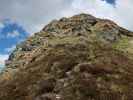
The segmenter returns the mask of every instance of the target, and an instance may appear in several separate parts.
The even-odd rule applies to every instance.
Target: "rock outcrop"
[[[59,20],[55,20],[50,23],[44,27],[41,31],[30,37],[25,41],[17,46],[15,50],[11,54],[9,58],[6,62],[6,67],[0,75],[0,100],[132,100],[133,98],[133,37],[133,33],[119,26],[113,22],[109,20],[105,19],[100,19],[90,15],[84,14],[79,14],[81,15],[76,15],[70,18],[63,18]]]

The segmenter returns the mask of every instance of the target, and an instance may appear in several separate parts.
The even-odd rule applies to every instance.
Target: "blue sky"
[[[110,19],[114,21],[121,26],[126,28],[130,30],[133,30],[133,19],[132,21],[133,15],[133,0],[27,0],[25,3],[25,0],[0,0],[0,67],[4,65],[4,61],[7,59],[9,54],[10,54],[17,44],[26,39],[26,37],[33,35],[34,33],[39,31],[47,24],[52,20],[54,19],[58,19],[65,16],[69,17],[75,14],[82,13],[86,13],[91,14],[97,17]]]
[[[17,44],[26,39],[27,36],[28,38],[28,32],[26,32],[26,31],[23,27],[18,24],[20,23],[14,22],[10,21],[12,20],[6,19],[4,20],[3,20],[0,26],[0,59],[4,60],[7,59],[9,54],[15,49],[16,45]],[[5,62],[1,61],[0,62],[0,67],[1,67],[5,66],[2,64]]]
[[[115,4],[115,0],[105,0],[106,2],[114,5]]]
[[[3,20],[3,25],[4,27],[0,29],[0,44],[1,42],[0,47],[0,53],[2,54],[6,54],[10,52],[11,51],[7,49],[14,47],[12,46],[14,46],[18,43],[26,38],[28,34],[25,29],[22,29],[24,28],[17,23],[13,22],[12,22],[9,20],[5,20],[4,22]]]

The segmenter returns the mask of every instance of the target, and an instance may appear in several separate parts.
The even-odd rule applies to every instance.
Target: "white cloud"
[[[24,27],[28,32],[32,32],[39,31],[44,25],[44,24],[48,23],[52,19],[56,18],[60,16],[60,12],[64,9],[70,6],[72,0],[29,0],[25,2],[25,0],[0,0],[0,14],[1,18],[9,18],[20,23],[20,24],[24,26]]]
[[[17,46],[13,45],[11,47],[4,49],[6,50],[4,51],[9,53],[13,51],[16,47]]]
[[[5,63],[5,59],[6,61],[8,59],[8,55],[6,54],[0,54],[0,64],[2,67]]]
[[[14,38],[19,36],[21,34],[16,30],[15,30],[12,32],[7,33],[7,38]]]
[[[4,25],[1,21],[0,24],[0,29],[4,28]]]
[[[61,13],[65,16],[73,16],[71,15],[84,12],[90,14],[91,14],[97,17],[110,19],[114,21],[121,26],[133,31],[133,19],[132,21],[133,15],[133,0],[116,0],[116,5],[114,6],[104,1],[100,0],[73,0],[71,8],[65,10],[67,11]]]
[[[108,18],[113,20],[118,23],[118,24],[131,30],[133,30],[133,19],[132,21],[133,15],[133,0],[116,0],[116,4],[115,7],[109,4],[102,0],[29,0],[25,2],[25,0],[1,0],[0,3],[0,19],[5,18],[9,18],[20,23],[28,32],[36,32],[43,28],[45,24],[46,24],[53,19],[58,18],[65,16],[71,16],[78,13],[83,12],[84,12],[95,15],[95,16],[103,18]]]
[[[0,33],[4,27],[5,27],[3,23],[1,21],[0,24]],[[4,38],[2,37],[4,36],[0,36],[0,39]]]

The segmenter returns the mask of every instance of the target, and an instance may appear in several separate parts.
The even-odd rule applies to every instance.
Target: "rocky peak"
[[[6,62],[6,67],[3,71],[0,76],[0,100],[90,100],[113,100],[117,99],[122,100],[132,100],[133,98],[133,60],[133,33],[117,25],[117,24],[110,20],[97,18],[91,15],[85,14],[80,14],[67,18],[63,18],[59,20],[55,20],[50,23],[43,28],[40,32],[34,34],[34,36],[30,37],[25,41],[17,46],[15,50],[11,54],[9,58]]]
[[[43,28],[40,32],[35,34],[35,36],[31,37],[24,42],[18,45],[16,49],[9,57],[9,60],[7,61],[7,65],[9,65],[11,61],[15,58],[18,58],[14,55],[19,55],[18,57],[19,59],[21,55],[25,55],[25,53],[30,52],[45,44],[47,40],[51,37],[57,36],[55,37],[73,36],[79,36],[90,37],[91,40],[94,37],[98,37],[99,39],[99,40],[107,42],[114,42],[119,41],[122,35],[133,37],[132,32],[129,31],[125,29],[120,27],[115,23],[112,21],[104,19],[100,19],[95,17],[91,15],[85,14],[78,14],[80,15],[76,15],[69,18],[64,18],[66,17],[59,19],[61,20],[54,20]]]
[[[79,14],[81,15],[76,15],[70,18],[65,18],[65,17],[60,19],[59,21],[55,20],[53,21],[45,27],[44,26],[43,31],[50,31],[50,28],[52,28],[52,26],[56,26],[54,27],[62,29],[67,29],[71,27],[75,27],[82,24],[88,24],[92,25],[96,23],[97,21],[98,20],[94,17],[90,15],[84,14]],[[65,27],[66,26],[68,27]],[[54,28],[53,29],[54,31]],[[52,32],[52,29],[51,30]]]

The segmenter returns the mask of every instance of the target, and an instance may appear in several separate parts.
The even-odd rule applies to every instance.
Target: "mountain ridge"
[[[66,18],[62,18],[59,20],[55,20],[50,23],[44,27],[41,31],[30,37],[25,41],[17,46],[15,50],[11,54],[6,62],[6,67],[3,71],[0,76],[0,99],[3,100],[66,100],[86,100],[90,98],[94,100],[99,100],[98,98],[102,98],[100,100],[116,100],[116,98],[120,100],[128,100],[133,99],[132,93],[133,85],[133,78],[132,80],[133,72],[133,32],[127,30],[117,25],[117,24],[110,20],[97,18],[91,15],[85,14],[81,14]],[[107,97],[108,99],[103,98]]]
[[[45,32],[50,32],[48,34],[50,33],[51,35],[58,35],[59,33],[62,34],[59,36],[67,34],[68,32],[69,34],[73,34],[73,33],[78,34],[80,35],[81,34],[82,35],[82,34],[85,35],[85,32],[87,33],[88,32],[90,31],[93,30],[93,27],[92,26],[95,26],[95,24],[99,22],[99,24],[101,24],[101,25],[98,25],[96,27],[98,26],[100,30],[100,27],[103,27],[104,23],[106,28],[107,27],[107,28],[113,28],[113,31],[115,31],[115,28],[118,28],[116,29],[116,32],[114,32],[115,33],[115,36],[112,36],[112,40],[111,40],[111,35],[112,33],[110,32],[110,36],[109,36],[110,40],[107,41],[113,41],[113,39],[117,38],[117,37],[115,37],[117,33],[119,35],[117,31],[119,31],[119,33],[121,33],[122,35],[129,36],[129,37],[133,37],[133,32],[129,31],[123,28],[118,26],[116,23],[114,23],[114,22],[106,19],[100,19],[93,16],[91,15],[88,15],[83,13],[83,14],[75,15],[76,16],[70,17],[70,18],[66,18],[65,17],[60,19],[60,20],[54,20],[44,27],[42,30],[42,31],[39,32],[39,33],[35,33],[35,36],[38,36],[39,37],[39,33],[40,33],[40,37],[41,37],[41,33],[43,33],[43,32],[45,33]],[[81,27],[82,25],[80,25],[81,24],[87,23],[87,25],[90,25],[88,29],[88,31],[85,25],[85,27],[83,26],[83,27]],[[78,21],[80,19],[81,21],[83,21],[83,22],[79,22],[80,23],[79,26],[77,27],[77,23],[75,23],[76,22],[76,19]],[[30,46],[27,48],[27,50],[24,51],[28,51],[28,48],[30,52],[30,49],[34,48],[34,46]],[[67,27],[68,26],[69,27],[63,30],[63,27],[65,27],[65,25],[62,24],[65,23]],[[78,29],[79,28],[79,30],[83,31],[84,30],[84,32],[77,32],[76,28]],[[22,47],[20,46],[20,48],[19,48],[19,44],[18,47],[16,48],[16,50],[13,51],[16,51],[17,49],[20,49]],[[11,56],[12,56],[12,54],[10,55],[9,60],[12,58]],[[59,28],[59,26],[58,25],[60,25],[62,28]],[[76,32],[73,32],[74,29]],[[74,23],[74,25],[71,25],[72,24]],[[23,46],[24,42],[22,43]],[[53,28],[53,31],[52,31],[52,28]],[[83,29],[80,29],[80,28],[83,28]],[[79,19],[78,17],[80,17]],[[92,28],[90,28],[91,26]],[[86,30],[84,30],[86,28]],[[43,36],[44,34],[42,34]],[[33,38],[35,37],[33,36]],[[103,26],[102,23],[103,23]],[[88,20],[86,21],[86,20]],[[89,21],[91,21],[89,22]],[[58,24],[56,25],[56,24]],[[92,24],[92,26],[91,25]],[[74,25],[76,25],[74,26]],[[27,43],[27,44],[29,44]],[[81,18],[82,18],[82,19]],[[87,22],[88,21],[88,22]],[[67,24],[66,23],[67,23]],[[70,25],[70,26],[69,26]],[[95,27],[94,27],[95,28]],[[104,28],[103,28],[104,29]],[[51,30],[51,31],[50,30]],[[98,30],[99,31],[99,30]],[[73,32],[73,33],[72,33]],[[43,38],[43,37],[42,37]],[[105,38],[106,38],[106,37]],[[28,40],[27,40],[28,41]],[[39,44],[39,43],[38,43]],[[21,45],[21,44],[20,45]]]

